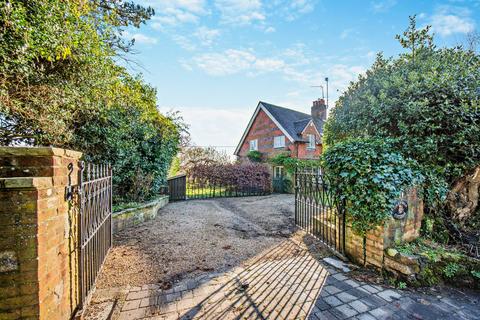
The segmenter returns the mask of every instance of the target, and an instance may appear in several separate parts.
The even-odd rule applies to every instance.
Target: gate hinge
[[[71,175],[73,171],[73,164],[71,163],[69,163],[67,167],[69,171],[68,176],[68,184],[65,188],[65,200],[67,201],[71,201],[75,192],[78,192],[78,185],[72,185],[71,180]]]

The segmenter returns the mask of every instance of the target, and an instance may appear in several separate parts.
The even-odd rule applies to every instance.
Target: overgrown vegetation
[[[255,162],[261,162],[263,157],[262,155],[263,154],[258,151],[254,150],[247,152],[247,157],[250,161]]]
[[[110,162],[114,167],[115,201],[139,201],[153,197],[164,182],[167,170],[172,158],[176,154],[181,132],[185,128],[178,116],[163,116],[156,108],[156,91],[139,76],[132,76],[116,62],[127,54],[134,42],[123,39],[122,30],[127,27],[138,27],[153,15],[153,9],[140,6],[128,1],[119,0],[109,1],[104,0],[80,1],[41,0],[37,1],[0,0],[0,36],[2,43],[0,50],[0,145],[50,145],[84,151],[85,159],[101,163]]]
[[[191,169],[187,172],[188,178],[187,184],[191,183],[195,184],[195,188],[215,188],[219,190],[223,188],[228,192],[234,192],[239,191],[243,192],[247,190],[257,190],[256,193],[267,193],[271,192],[271,183],[269,170],[266,165],[258,163],[232,163],[222,164],[218,163],[212,164],[207,164],[199,163],[189,168]]]
[[[458,286],[467,286],[473,288],[480,288],[480,278],[475,275],[480,274],[480,261],[468,256],[454,247],[450,246],[440,245],[428,239],[420,238],[411,243],[407,243],[396,247],[399,252],[409,255],[416,255],[420,257],[421,271],[413,285],[435,285],[443,282]]]
[[[473,51],[461,48],[436,48],[428,27],[418,30],[415,21],[415,17],[411,17],[410,25],[404,34],[396,37],[407,51],[396,58],[384,58],[380,53],[371,68],[347,89],[332,110],[324,131],[324,141],[330,149],[340,151],[338,160],[346,166],[341,169],[334,161],[333,151],[326,151],[331,159],[326,161],[355,185],[345,185],[347,196],[352,195],[351,188],[355,188],[370,200],[358,202],[357,211],[367,213],[371,203],[376,202],[379,207],[386,210],[388,204],[383,197],[395,195],[381,191],[381,182],[373,182],[380,172],[391,174],[397,166],[415,161],[424,178],[425,191],[424,196],[427,207],[427,213],[433,223],[431,236],[448,229],[447,242],[461,242],[478,249],[480,235],[478,226],[469,225],[470,221],[477,221],[480,180],[475,168],[480,165],[480,56]],[[355,158],[349,158],[348,142],[351,138],[382,140],[388,139],[395,156],[387,166],[374,168],[359,179],[350,176],[359,174],[351,164],[358,161],[368,167],[373,155],[359,151]],[[390,176],[384,190],[398,191],[409,178],[403,170],[401,176]],[[378,196],[368,195],[359,191],[361,185],[377,188]],[[357,227],[363,230],[379,219],[366,219],[366,225]],[[381,147],[377,144],[366,144],[367,151]],[[380,151],[386,158],[385,149]],[[353,145],[361,143],[358,139]]]
[[[201,165],[226,165],[232,162],[228,154],[223,151],[219,151],[213,147],[201,147],[188,145],[184,145],[181,149],[177,155],[172,162],[172,166],[169,173],[169,176],[174,176],[180,174],[184,174],[192,171],[194,166]]]
[[[409,188],[422,183],[423,177],[419,171],[417,163],[413,160],[405,159],[393,146],[395,142],[391,140],[367,139],[352,139],[334,145],[325,152],[322,160],[324,169],[328,174],[331,181],[330,185],[334,193],[339,195],[340,201],[345,201],[346,209],[348,213],[347,218],[351,224],[354,231],[358,234],[364,236],[366,232],[381,224],[385,219],[389,217],[395,200],[399,198],[402,192]]]
[[[280,153],[269,159],[268,160],[272,165],[277,166],[283,166],[289,176],[293,176],[296,168],[301,169],[317,166],[320,164],[319,160],[308,160],[304,159],[292,158],[289,153],[283,152],[285,153]]]

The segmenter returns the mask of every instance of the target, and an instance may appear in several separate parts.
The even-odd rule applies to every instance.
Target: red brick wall
[[[74,208],[65,199],[65,187],[68,181],[67,165],[71,162],[75,166],[71,176],[73,184],[76,184],[80,153],[56,148],[16,148],[0,147],[0,201],[0,243],[0,257],[7,255],[12,259],[0,260],[0,319],[69,319],[76,305],[76,224]]]
[[[418,196],[417,190],[413,189],[406,192],[405,199],[408,204],[408,214],[404,219],[398,220],[390,218],[382,225],[367,233],[366,238],[366,264],[374,266],[378,268],[382,268],[384,261],[385,250],[394,245],[413,241],[420,236],[420,232],[421,222],[423,218],[423,202]],[[353,261],[360,264],[364,263],[363,246],[363,238],[352,233],[351,226],[347,224],[345,243],[347,256]]]
[[[285,135],[285,148],[273,148],[274,138],[276,136],[284,135],[284,134],[263,110],[260,110],[253,122],[251,127],[240,149],[239,154],[240,157],[245,157],[248,153],[250,148],[249,144],[251,140],[258,139],[258,151],[267,156],[268,157],[286,151],[294,151],[295,147]],[[297,154],[292,152],[292,156]]]

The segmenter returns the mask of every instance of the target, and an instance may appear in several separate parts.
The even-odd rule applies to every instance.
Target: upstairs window
[[[315,135],[311,134],[306,135],[308,136],[308,143],[307,148],[310,149],[315,149],[316,145],[315,140]]]
[[[274,148],[281,148],[285,147],[285,136],[281,135],[283,136],[275,136],[274,139]]]
[[[254,139],[256,140],[251,140],[250,143],[250,149],[248,150],[253,151],[257,151],[258,149],[258,139]]]

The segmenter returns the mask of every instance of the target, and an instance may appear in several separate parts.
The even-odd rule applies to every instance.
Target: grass
[[[262,192],[242,192],[234,190],[224,186],[207,186],[199,187],[198,185],[194,185],[187,183],[186,194],[187,198],[192,199],[202,199],[209,198],[226,197],[245,196],[256,195],[260,195]]]

